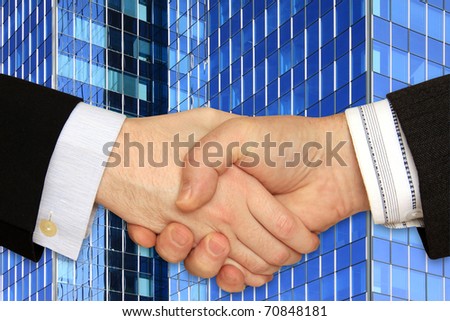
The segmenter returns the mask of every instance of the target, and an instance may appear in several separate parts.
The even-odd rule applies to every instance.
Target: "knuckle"
[[[320,241],[316,234],[311,237],[311,240],[308,245],[307,250],[306,248],[305,254],[313,252],[318,249],[320,245]]]
[[[255,260],[248,260],[247,264],[245,265],[246,267],[249,271],[250,272],[254,274],[266,274],[270,269],[271,268],[270,265],[265,262],[261,260],[253,261]]]
[[[295,231],[296,224],[293,218],[287,215],[279,215],[276,221],[276,234],[282,239],[286,239],[290,238]]]
[[[209,278],[213,276],[217,273],[212,267],[205,264],[196,264],[196,260],[186,260],[185,263],[185,267],[188,272],[193,275],[204,278]]]
[[[293,253],[295,254],[291,254],[291,255],[287,261],[284,263],[287,265],[292,265],[300,261],[302,257],[302,255],[296,252]]]
[[[290,254],[288,250],[287,249],[283,249],[278,251],[272,256],[271,257],[268,262],[271,265],[278,266],[282,266],[286,263],[290,256]]]

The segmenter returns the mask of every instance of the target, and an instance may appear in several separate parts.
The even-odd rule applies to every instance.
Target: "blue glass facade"
[[[166,113],[168,109],[167,89],[167,1],[122,0],[75,1],[71,0],[55,1],[1,1],[0,72],[29,80],[83,98],[85,102],[97,107],[110,109],[134,117],[148,116]],[[128,237],[125,224],[112,213],[100,208],[97,213],[90,237],[84,242],[79,259],[75,262],[47,251],[38,265],[0,247],[0,300],[164,300],[168,299],[167,263],[155,256],[153,251],[137,247]]]
[[[0,11],[0,73],[11,75],[50,87],[52,86],[52,60],[54,56],[52,49],[52,10],[51,1],[35,0],[26,2],[2,1]],[[12,252],[0,247],[0,301],[7,300],[13,301],[18,300],[50,300],[54,299],[52,269],[55,262],[51,251],[46,250],[44,255],[38,263],[31,262]]]
[[[208,1],[171,1],[169,16],[170,39],[169,44],[169,104],[172,113],[204,105],[230,112],[249,116],[272,115],[299,115],[315,117],[325,116],[340,112],[346,108],[385,98],[388,93],[450,72],[450,0],[375,0],[371,1],[349,0],[302,0],[292,1],[278,0],[250,1],[212,0]],[[450,259],[429,260],[415,229],[403,230],[390,230],[373,224],[369,213],[360,213],[321,234],[320,250],[305,256],[298,264],[282,269],[269,284],[256,289],[248,288],[242,293],[231,295],[220,290],[214,280],[203,280],[190,276],[181,265],[169,265],[170,295],[171,300],[444,300],[450,299]]]
[[[425,1],[413,0],[373,0],[373,7],[371,44],[372,48],[371,91],[371,99],[375,101],[383,99],[388,92],[400,89],[410,84],[414,84],[450,73],[450,1],[434,0]],[[390,230],[373,224],[371,229],[372,239],[372,276],[371,280],[373,300],[450,300],[450,258],[435,260],[428,259],[415,229],[399,230]]]
[[[250,116],[277,115],[327,116],[348,108],[384,98],[386,93],[445,74],[450,74],[450,0],[257,0],[181,0],[13,1],[2,0],[0,10],[0,72],[22,78],[82,97],[87,103],[135,117],[182,111],[206,105],[229,112]],[[268,285],[231,295],[219,289],[214,279],[206,280],[189,275],[182,264],[166,264],[149,251],[135,246],[127,237],[125,224],[112,213],[99,208],[90,237],[84,242],[79,261],[73,262],[47,251],[39,263],[30,262],[11,252],[0,248],[0,300],[350,300],[450,300],[450,258],[429,261],[415,230],[391,230],[373,224],[369,213],[360,213],[340,223],[320,235],[321,247],[315,252],[307,255],[295,265],[283,268]]]
[[[225,111],[249,116],[280,115],[327,116],[341,111],[350,106],[365,104],[367,96],[366,31],[367,27],[365,2],[360,0],[328,1],[303,1],[193,1],[189,5],[182,1],[171,1],[169,16],[170,39],[169,50],[169,102],[171,113],[205,105]],[[364,300],[368,299],[367,279],[368,262],[367,213],[361,213],[321,234],[321,247],[315,252],[305,256],[298,264],[281,270],[268,285],[256,289],[248,287],[243,293],[230,295],[220,290],[214,280],[206,281],[191,277],[181,265],[170,265],[169,270],[171,300]]]

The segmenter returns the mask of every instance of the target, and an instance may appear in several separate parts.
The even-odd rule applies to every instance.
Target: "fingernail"
[[[184,201],[188,200],[191,196],[192,192],[192,190],[190,182],[184,182],[182,185],[178,198],[178,201]]]
[[[172,239],[178,246],[182,247],[187,244],[188,240],[188,238],[185,234],[181,233],[179,233],[175,230],[174,229],[171,233],[171,237]]]
[[[221,242],[216,241],[213,237],[209,241],[208,246],[210,251],[216,256],[218,256],[224,253],[226,249]]]

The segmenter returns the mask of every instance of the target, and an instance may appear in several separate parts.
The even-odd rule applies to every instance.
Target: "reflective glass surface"
[[[365,1],[358,0],[324,1],[315,0],[307,1],[196,1],[186,2],[180,0],[169,2],[169,24],[170,33],[169,54],[169,95],[170,113],[207,105],[224,111],[250,116],[273,115],[297,115],[314,117],[330,115],[366,101],[366,10]],[[239,295],[231,295],[218,289],[214,279],[207,281],[190,276],[181,265],[169,265],[170,300],[193,300],[201,297],[213,300],[339,300],[366,299],[367,243],[367,213],[360,213],[321,234],[321,248],[306,256],[295,265],[283,268],[269,284],[256,289],[249,288]]]
[[[33,1],[2,1],[0,9],[0,41],[0,72],[29,80],[80,97],[86,102],[96,107],[105,108],[134,117],[157,115],[168,112],[167,2],[159,0],[126,0],[63,1],[37,0]],[[76,262],[46,251],[39,263],[33,263],[0,247],[0,300],[168,300],[167,264],[149,250],[137,247],[127,236],[125,224],[114,214],[100,208],[97,212],[90,236],[84,241],[79,258]]]
[[[372,99],[376,101],[384,98],[387,93],[403,88],[410,84],[414,84],[450,73],[450,59],[444,59],[448,52],[450,26],[448,1],[445,8],[442,1],[396,0],[374,0],[373,4],[372,29]],[[416,229],[408,229],[390,230],[381,226],[372,225],[372,254],[373,258],[372,299],[377,300],[440,300],[449,299],[444,294],[445,285],[448,280],[443,273],[444,266],[448,265],[450,258],[431,260],[427,257]]]

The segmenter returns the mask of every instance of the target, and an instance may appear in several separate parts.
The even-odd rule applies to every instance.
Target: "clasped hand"
[[[219,286],[229,292],[242,291],[246,285],[259,286],[271,280],[273,274],[282,266],[296,263],[301,259],[301,255],[315,250],[319,244],[318,234],[350,215],[369,208],[368,201],[344,116],[340,115],[317,119],[287,116],[249,118],[241,117],[207,108],[202,108],[180,113],[154,117],[126,120],[112,151],[97,196],[97,202],[112,211],[128,223],[128,232],[133,241],[142,246],[155,247],[160,256],[168,262],[184,261],[186,269],[192,274],[207,278],[215,276]]]

